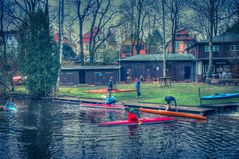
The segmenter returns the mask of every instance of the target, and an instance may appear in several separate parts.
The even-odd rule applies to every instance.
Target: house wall
[[[71,70],[69,71],[61,71],[60,82],[60,84],[65,85],[74,85],[79,84],[79,71],[75,70],[76,71]]]
[[[228,73],[230,73],[232,78],[238,78],[239,76],[237,75],[238,73],[235,68],[239,68],[238,64],[239,58],[239,51],[234,51],[230,50],[230,46],[233,45],[239,45],[239,42],[216,42],[212,44],[215,46],[219,46],[219,51],[215,52],[214,50],[213,55],[213,68],[211,76],[211,78],[218,78],[220,73],[221,74],[224,70]],[[205,52],[205,46],[208,46],[208,43],[198,43],[198,44],[188,50],[188,54],[192,54],[196,57],[197,61],[197,67],[196,71],[197,81],[200,82],[205,81],[206,75],[206,71],[208,66],[208,62],[209,52]]]
[[[163,76],[163,63],[162,61],[158,61],[138,62],[129,62],[123,61],[125,62],[121,62],[122,70],[122,80],[126,82],[127,78],[134,81],[135,80],[141,76],[143,76],[144,80],[148,81],[152,81],[154,77],[155,78],[158,78]],[[189,80],[194,81],[195,79],[195,65],[193,61],[168,61],[167,64],[167,76],[171,77],[172,79],[173,80],[178,81]],[[189,79],[185,79],[185,67],[188,67],[190,72]]]
[[[86,84],[99,85],[106,85],[108,82],[110,77],[111,77],[112,75],[114,83],[119,81],[119,71],[117,70],[90,70],[86,72]]]
[[[233,43],[215,43],[213,44],[214,46],[218,45],[219,47],[219,51],[217,52],[213,52],[213,57],[216,58],[234,57],[238,57],[239,55],[239,51],[230,51],[230,45],[239,45],[239,42],[235,42]],[[208,58],[209,56],[209,52],[205,52],[205,46],[208,46],[208,44],[204,43],[206,44],[203,44],[199,45],[198,49],[199,54],[198,58],[200,59],[201,58]]]
[[[110,77],[112,76],[114,82],[118,82],[119,80],[119,70],[113,69],[94,69],[92,70],[65,70],[61,71],[60,84],[65,85],[73,85],[82,84],[99,85],[103,85],[107,84]],[[84,72],[83,76],[80,72],[81,72],[84,71]],[[85,79],[80,79],[80,78],[84,78]]]

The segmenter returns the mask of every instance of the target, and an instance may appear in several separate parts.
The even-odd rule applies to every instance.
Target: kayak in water
[[[190,118],[199,119],[206,120],[207,118],[207,117],[200,115],[186,113],[178,112],[169,111],[161,110],[157,110],[149,109],[139,108],[139,111],[147,113],[156,114],[163,115],[174,116],[181,117]]]
[[[128,125],[137,125],[150,124],[166,122],[175,121],[175,118],[164,117],[150,118],[143,118],[139,119],[136,115],[130,112],[128,112],[128,120],[123,120],[108,122],[103,122],[98,124],[98,126],[102,126],[100,127],[107,126],[111,126]]]
[[[5,110],[16,111],[17,110],[16,106],[15,102],[14,104],[11,100],[8,100],[4,106],[0,106],[0,110]]]

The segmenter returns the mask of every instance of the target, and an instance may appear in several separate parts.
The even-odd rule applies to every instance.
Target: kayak
[[[108,93],[109,92],[108,89],[97,89],[95,90],[91,90],[85,91],[88,93]],[[129,92],[132,92],[136,90],[134,89],[127,89],[129,90],[123,89],[113,89],[112,92],[113,93]]]
[[[203,96],[199,99],[204,100],[210,100],[219,99],[234,98],[239,97],[239,93],[230,93],[228,94],[216,94],[209,96]]]
[[[126,107],[122,105],[118,105],[106,104],[96,104],[88,103],[87,103],[80,104],[81,107],[85,107],[98,108],[115,109],[125,109]]]
[[[139,119],[139,122],[135,122],[126,120],[122,120],[109,122],[103,122],[98,124],[98,126],[113,126],[128,125],[139,125],[150,124],[159,123],[166,122],[175,121],[175,118],[163,117],[159,117],[161,118],[145,118]]]
[[[12,107],[8,107],[7,110],[16,111],[17,111],[17,108],[13,106]]]
[[[17,111],[17,109],[15,105],[8,105],[10,106],[5,107],[7,106],[0,106],[1,108],[1,110],[13,111]]]
[[[147,113],[156,114],[163,115],[174,116],[181,117],[190,118],[199,119],[203,119],[203,120],[207,119],[207,117],[200,115],[186,113],[178,112],[169,111],[161,110],[157,110],[149,109],[139,108],[139,111]]]

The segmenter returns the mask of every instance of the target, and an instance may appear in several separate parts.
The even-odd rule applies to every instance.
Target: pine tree
[[[27,38],[26,56],[24,64],[25,64],[24,68],[24,72],[27,77],[26,84],[27,84],[27,88],[30,94],[34,98],[40,98],[51,95],[52,91],[56,84],[57,78],[57,73],[60,65],[59,62],[59,54],[57,46],[53,40],[53,38],[50,34],[49,27],[47,22],[47,18],[45,14],[42,10],[38,10],[37,12],[30,15],[29,22],[29,31],[30,35]]]

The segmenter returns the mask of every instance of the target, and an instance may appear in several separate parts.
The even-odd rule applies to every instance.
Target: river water
[[[18,112],[0,112],[0,158],[3,159],[63,159],[89,159],[126,159],[130,158],[134,159],[152,159],[156,158],[165,159],[226,159],[239,158],[239,114],[235,113],[211,115],[206,122],[201,122],[188,119],[177,118],[177,122],[172,122],[148,125],[140,125],[136,127],[123,126],[105,127],[98,127],[97,124],[104,121],[112,121],[126,119],[126,113],[122,110],[109,110],[90,108],[83,108],[76,104],[71,104],[47,102],[17,101],[18,107]],[[153,115],[145,114],[141,114],[142,117],[156,117]]]

